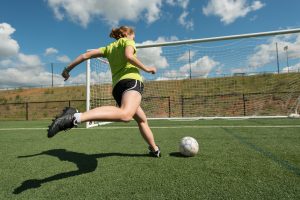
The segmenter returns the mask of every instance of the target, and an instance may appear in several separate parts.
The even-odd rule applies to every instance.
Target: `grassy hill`
[[[53,101],[62,100],[85,99],[86,92],[85,91],[85,86],[75,86],[73,87],[68,87],[46,88],[19,89],[13,90],[0,91],[0,103],[13,103],[30,102],[34,102]]]
[[[157,117],[222,116],[259,115],[279,115],[287,114],[288,110],[294,106],[300,90],[300,73],[291,73],[289,74],[268,74],[249,76],[238,76],[234,77],[189,79],[181,80],[157,81],[145,82],[144,100],[142,105],[150,117]],[[85,104],[86,92],[85,86],[75,86],[73,87],[43,88],[23,89],[0,91],[0,119],[32,119],[51,118],[65,106],[70,106],[78,107],[81,111],[85,111]],[[93,102],[101,106],[106,104],[115,105],[114,101],[111,98],[111,86],[107,84],[91,88],[97,91],[99,99]]]

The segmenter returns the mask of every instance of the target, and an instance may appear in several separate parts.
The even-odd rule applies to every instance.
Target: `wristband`
[[[64,71],[67,71],[69,73],[71,70],[66,67],[65,66]]]

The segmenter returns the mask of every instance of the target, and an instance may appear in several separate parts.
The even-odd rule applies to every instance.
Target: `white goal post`
[[[208,119],[265,118],[299,117],[300,79],[300,29],[285,30],[237,35],[159,43],[151,42],[137,45],[139,59],[147,65],[158,67],[158,74],[152,75],[141,72],[144,78],[145,90],[143,97],[142,106],[149,119],[173,119],[182,120]],[[111,94],[111,76],[109,64],[105,59],[95,58],[87,61],[87,85],[86,90],[87,94],[86,110],[103,105],[116,105]],[[87,124],[87,128],[99,124],[92,122]]]

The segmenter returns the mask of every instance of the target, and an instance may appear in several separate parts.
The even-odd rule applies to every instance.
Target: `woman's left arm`
[[[134,51],[135,51],[133,47],[131,46],[126,46],[125,49],[125,56],[128,61],[128,62],[137,67],[145,71],[146,72],[150,73],[155,74],[157,70],[155,69],[157,68],[153,67],[146,66],[135,56],[134,55]]]

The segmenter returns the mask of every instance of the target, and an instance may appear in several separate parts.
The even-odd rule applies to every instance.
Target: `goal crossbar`
[[[254,33],[242,34],[226,36],[213,37],[197,39],[183,40],[180,41],[166,42],[152,44],[142,45],[137,45],[136,48],[148,48],[153,47],[170,46],[186,44],[201,43],[207,42],[211,42],[224,40],[243,39],[241,38],[259,37],[270,36],[286,34],[298,33],[300,32],[300,28],[296,28],[298,29],[291,29],[274,31],[262,32]]]

